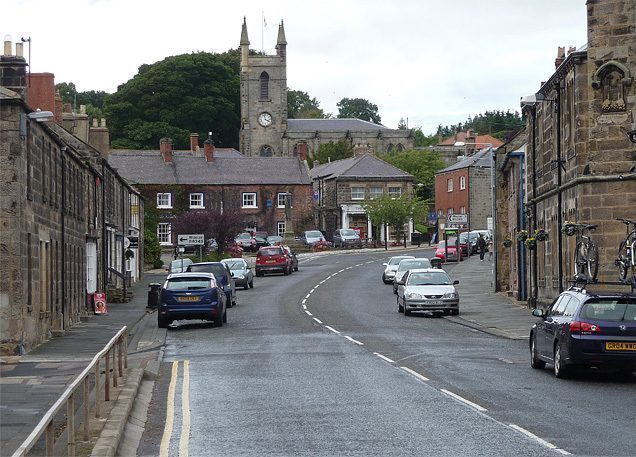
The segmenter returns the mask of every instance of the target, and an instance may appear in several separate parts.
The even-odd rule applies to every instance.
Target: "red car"
[[[261,247],[258,251],[256,259],[255,268],[256,276],[261,278],[265,273],[276,272],[280,272],[287,276],[292,273],[294,269],[292,264],[292,260],[283,246],[269,246],[267,247]]]
[[[459,244],[461,253],[461,257],[464,258],[469,256],[469,248],[467,240],[467,238],[460,235],[460,237]],[[455,247],[457,242],[456,238],[452,237],[447,240],[449,244],[449,248],[451,246]]]
[[[437,246],[436,252],[435,253],[435,257],[442,259],[444,261],[446,261],[445,255],[446,255],[446,241],[440,241]],[[458,261],[458,256],[456,246],[449,244],[448,249],[448,261]]]

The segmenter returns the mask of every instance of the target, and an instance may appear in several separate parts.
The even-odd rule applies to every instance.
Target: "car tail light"
[[[601,328],[595,324],[591,324],[586,322],[578,321],[572,321],[570,324],[570,332],[573,333],[587,334],[585,335],[601,333]]]

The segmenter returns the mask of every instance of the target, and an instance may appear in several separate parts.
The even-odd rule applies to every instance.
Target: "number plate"
[[[442,301],[430,300],[426,302],[426,305],[444,305],[444,302]]]
[[[609,351],[636,351],[636,342],[605,342],[605,349]]]
[[[178,299],[179,302],[195,302],[199,301],[199,297],[197,296],[182,296],[178,297]]]

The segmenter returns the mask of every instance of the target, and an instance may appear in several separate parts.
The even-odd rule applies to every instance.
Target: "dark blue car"
[[[176,273],[168,276],[160,292],[158,307],[158,327],[165,328],[176,320],[197,319],[213,321],[215,326],[220,327],[226,322],[226,295],[218,285],[214,275],[209,273]]]
[[[228,307],[229,308],[236,305],[236,286],[231,276],[231,272],[226,264],[219,262],[201,262],[197,263],[194,263],[188,266],[186,272],[205,272],[214,274],[215,277],[219,285],[226,294]]]
[[[555,376],[559,378],[566,377],[573,367],[580,366],[607,368],[629,374],[636,369],[636,295],[627,293],[591,293],[583,289],[573,288],[562,293],[547,310],[535,309],[531,314],[542,319],[532,327],[529,341],[531,364],[532,368],[541,369],[548,363],[553,364]]]

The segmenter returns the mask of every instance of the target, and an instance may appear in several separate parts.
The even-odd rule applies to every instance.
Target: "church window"
[[[272,147],[267,145],[263,145],[260,149],[260,156],[263,157],[272,157],[273,153],[273,151]]]
[[[404,146],[400,143],[398,143],[397,148],[396,146],[397,152],[402,152],[404,150]]]
[[[260,76],[260,100],[268,100],[269,98],[269,76],[267,72],[262,72]]]
[[[394,145],[391,143],[389,143],[386,149],[387,152],[389,153],[393,152],[394,148]]]

